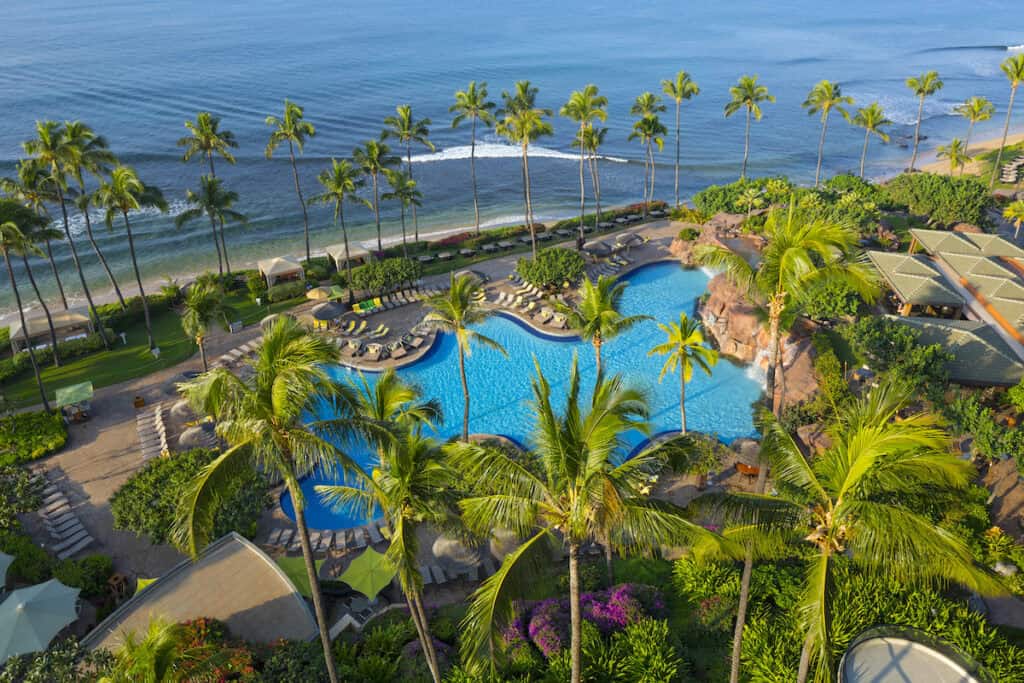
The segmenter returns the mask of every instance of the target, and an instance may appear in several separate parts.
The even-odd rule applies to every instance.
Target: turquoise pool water
[[[595,362],[592,346],[579,340],[554,340],[538,336],[510,318],[495,317],[480,325],[479,331],[500,342],[508,352],[507,360],[499,352],[476,347],[466,364],[471,397],[470,430],[504,435],[528,445],[532,424],[530,380],[534,375],[534,357],[549,379],[558,406],[567,384],[573,353],[577,354],[585,388],[592,383]],[[630,273],[622,307],[626,314],[646,314],[653,317],[604,345],[602,352],[607,372],[618,373],[648,393],[653,433],[679,428],[678,375],[666,376],[661,384],[656,381],[665,357],[647,357],[648,350],[663,341],[664,335],[655,322],[677,321],[681,312],[692,313],[697,299],[705,290],[709,278],[703,271],[683,269],[677,263],[658,263]],[[761,384],[746,368],[723,359],[716,365],[710,377],[698,371],[687,387],[687,417],[689,429],[717,433],[724,442],[755,434],[751,406],[763,390]],[[403,378],[420,386],[425,396],[439,398],[447,420],[438,429],[438,438],[447,439],[461,431],[462,399],[454,339],[445,334],[426,357],[399,372]],[[322,506],[312,488],[326,480],[315,474],[302,482],[307,504],[306,516],[311,529],[344,529],[364,521]],[[294,516],[290,497],[284,493],[281,502],[285,513]],[[629,434],[630,446],[640,445],[646,438],[638,432]],[[361,462],[368,462],[371,455],[369,451],[351,454]],[[355,373],[341,366],[334,371],[340,379]]]

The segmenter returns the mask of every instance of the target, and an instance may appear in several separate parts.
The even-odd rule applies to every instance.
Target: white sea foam
[[[85,218],[77,208],[69,205],[68,210],[69,228],[73,237],[80,237],[86,234]],[[93,208],[89,212],[89,218],[94,231],[101,228],[105,229],[105,210]],[[190,205],[185,200],[180,199],[169,202],[169,209],[166,215],[172,218],[186,210]],[[150,206],[136,211],[129,212],[129,218],[158,216],[161,212],[157,209]],[[53,212],[55,217],[50,227],[63,232],[63,225],[59,210]],[[124,226],[119,219],[114,222],[114,229],[119,229]]]
[[[1006,50],[1009,51],[1024,51],[1024,44],[1019,44],[1021,45],[1017,45],[1007,46]]]
[[[466,225],[425,232],[421,230],[419,237],[421,241],[434,241],[452,235],[474,231],[476,225]],[[522,224],[525,220],[523,214],[509,214],[481,221],[481,229],[487,229]],[[539,223],[562,220],[575,214],[556,215],[552,214],[548,215],[534,214],[535,221]],[[401,244],[402,239],[401,234],[396,235],[390,234],[381,238],[382,246],[386,247]],[[372,237],[359,242],[360,246],[369,251],[376,251],[376,238]],[[407,239],[411,241],[413,237],[412,232],[407,232]]]
[[[412,155],[412,163],[422,163],[469,159],[472,149],[470,145],[463,145],[442,149],[432,153]],[[476,144],[475,151],[476,158],[480,159],[489,158],[519,158],[522,150],[517,146],[493,142],[487,142],[481,141]],[[551,158],[578,161],[579,157],[577,153],[560,151],[540,146],[530,146],[529,155],[536,158]],[[628,163],[627,159],[601,155],[600,159],[616,163]]]

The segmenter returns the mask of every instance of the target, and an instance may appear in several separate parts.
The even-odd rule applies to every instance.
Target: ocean
[[[969,96],[986,95],[1000,108],[993,120],[975,127],[974,141],[1000,133],[1009,89],[998,65],[1014,49],[1024,49],[1015,3],[1007,1],[885,1],[847,3],[739,0],[715,3],[574,1],[501,3],[388,1],[316,3],[291,0],[4,0],[0,30],[0,103],[0,175],[9,175],[37,119],[81,119],[106,137],[123,163],[133,166],[144,181],[162,188],[172,207],[169,214],[144,213],[133,217],[141,268],[148,283],[217,268],[205,221],[176,230],[172,219],[206,168],[196,161],[184,164],[175,141],[186,133],[182,123],[203,109],[215,113],[240,141],[236,166],[219,163],[218,172],[250,221],[226,229],[231,262],[237,268],[267,256],[302,252],[302,221],[285,152],[266,160],[267,115],[280,113],[286,96],[301,105],[316,130],[298,164],[306,197],[317,193],[316,173],[366,139],[377,136],[396,104],[411,103],[415,116],[432,118],[431,138],[438,150],[414,149],[414,173],[425,199],[419,213],[420,234],[473,224],[468,155],[469,126],[452,129],[448,108],[455,92],[472,80],[487,81],[493,101],[522,78],[539,87],[538,105],[557,111],[572,90],[594,82],[609,99],[606,142],[600,164],[604,206],[639,200],[642,180],[641,147],[628,139],[632,99],[645,89],[660,93],[660,80],[686,68],[701,87],[701,95],[683,105],[682,193],[738,177],[743,144],[743,117],[723,118],[729,88],[741,74],[756,74],[777,98],[752,129],[750,175],[784,174],[802,182],[813,182],[819,123],[799,106],[813,84],[824,77],[838,82],[861,106],[877,99],[893,122],[891,144],[870,143],[868,175],[889,176],[907,164],[917,104],[903,79],[935,68],[946,86],[925,104],[923,151],[966,133],[966,123],[951,108]],[[536,217],[541,220],[573,215],[579,209],[572,122],[554,116],[555,133],[532,149],[530,169]],[[483,220],[490,226],[522,220],[522,200],[518,153],[488,129],[478,130],[477,167]],[[824,160],[826,175],[857,169],[863,132],[833,117]],[[101,225],[96,233],[127,294],[135,292],[121,227],[109,232]],[[672,199],[674,101],[663,116],[671,132],[657,158],[656,196]],[[327,209],[310,210],[313,249],[341,241]],[[355,207],[346,209],[353,238],[368,245],[375,232],[371,212]],[[84,240],[78,245],[90,284],[101,299],[110,294],[97,260]],[[69,252],[55,245],[64,286],[75,302],[81,301]],[[384,231],[393,238],[399,232],[397,206],[385,206]],[[33,267],[51,302],[56,291],[47,265]],[[12,296],[5,277],[0,285],[0,312],[10,312]],[[71,230],[81,236],[84,223],[75,216]],[[1024,106],[1019,106],[1014,127],[1024,125]]]

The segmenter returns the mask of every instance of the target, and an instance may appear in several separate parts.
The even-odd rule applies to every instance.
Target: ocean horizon
[[[1015,8],[1010,2],[932,2],[924,14],[917,3],[870,0],[851,6],[824,6],[802,0],[765,4],[741,0],[722,6],[682,7],[664,0],[639,5],[611,2],[541,3],[529,0],[514,11],[462,1],[427,6],[409,0],[310,7],[299,1],[204,2],[179,0],[158,3],[115,0],[85,6],[65,0],[7,0],[0,30],[0,65],[8,81],[0,130],[0,176],[12,175],[24,140],[32,137],[36,119],[82,120],[108,139],[112,148],[144,181],[162,188],[172,208],[168,215],[145,211],[132,218],[144,280],[180,279],[217,266],[204,220],[176,230],[172,220],[206,168],[198,162],[183,163],[176,141],[199,110],[212,111],[239,139],[236,166],[218,163],[218,175],[241,196],[236,208],[250,217],[248,226],[228,225],[226,233],[232,266],[236,269],[268,256],[302,253],[302,219],[285,150],[265,160],[266,115],[279,115],[286,97],[301,105],[317,130],[298,162],[305,197],[318,193],[317,173],[366,139],[377,136],[397,104],[411,104],[416,118],[430,117],[435,151],[413,148],[413,172],[424,196],[418,219],[421,236],[474,225],[469,169],[470,126],[452,129],[448,105],[469,80],[487,81],[494,102],[520,78],[539,87],[538,105],[554,110],[554,135],[531,147],[530,164],[535,216],[542,222],[578,213],[578,184],[572,122],[556,115],[571,91],[593,82],[609,100],[606,143],[601,152],[602,205],[611,207],[640,200],[643,165],[640,145],[629,141],[632,99],[646,89],[661,95],[660,81],[685,68],[701,87],[701,94],[682,106],[682,197],[713,183],[737,179],[743,150],[743,116],[723,117],[729,87],[743,74],[756,74],[778,99],[752,127],[749,175],[786,175],[800,183],[813,183],[820,122],[799,106],[816,81],[835,80],[859,107],[878,100],[893,123],[891,144],[870,143],[867,176],[890,177],[907,165],[918,103],[903,80],[936,69],[946,86],[925,104],[921,150],[926,162],[935,146],[966,134],[966,122],[952,108],[970,96],[986,96],[998,106],[994,119],[975,126],[973,142],[1001,133],[1009,89],[998,64],[1015,50],[1024,50],[1024,32],[1005,19]],[[482,223],[505,225],[523,220],[518,151],[488,129],[477,129],[477,163]],[[823,167],[825,177],[857,169],[864,133],[834,116],[830,124]],[[122,228],[107,232],[97,211],[95,232],[127,295],[136,293]],[[665,100],[665,149],[657,154],[656,197],[673,198],[674,102]],[[108,283],[87,242],[80,215],[71,224],[90,286],[99,300],[107,297]],[[309,210],[313,251],[341,241],[328,208]],[[376,241],[372,212],[354,206],[345,210],[354,242]],[[67,246],[54,243],[55,255],[70,300],[83,301]],[[47,262],[36,260],[32,268],[50,302],[57,294]],[[393,240],[400,234],[397,206],[383,206],[384,236]],[[0,287],[0,314],[10,313],[13,298],[6,280]],[[1024,107],[1019,107],[1011,129],[1024,129]]]

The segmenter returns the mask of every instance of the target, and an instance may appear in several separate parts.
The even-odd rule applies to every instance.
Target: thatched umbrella
[[[336,302],[329,302],[315,305],[311,311],[314,318],[319,321],[328,321],[341,316],[345,310],[344,306]]]
[[[443,564],[445,569],[451,568],[457,574],[468,570],[481,562],[481,555],[479,549],[469,548],[457,539],[443,535],[437,538],[432,547],[432,554]]]
[[[612,248],[608,243],[598,240],[587,243],[583,248],[583,251],[594,257],[602,257],[610,255],[612,252]]]
[[[489,542],[489,548],[493,556],[500,562],[510,553],[520,546],[522,542],[512,531],[501,529],[495,529]]]
[[[215,444],[215,438],[212,433],[202,426],[197,425],[189,428],[183,431],[178,440],[178,444],[181,449],[186,450],[197,448],[208,448]]]
[[[175,421],[179,423],[187,422],[194,419],[194,414],[189,403],[186,399],[182,399],[174,403],[170,410],[170,417]]]

